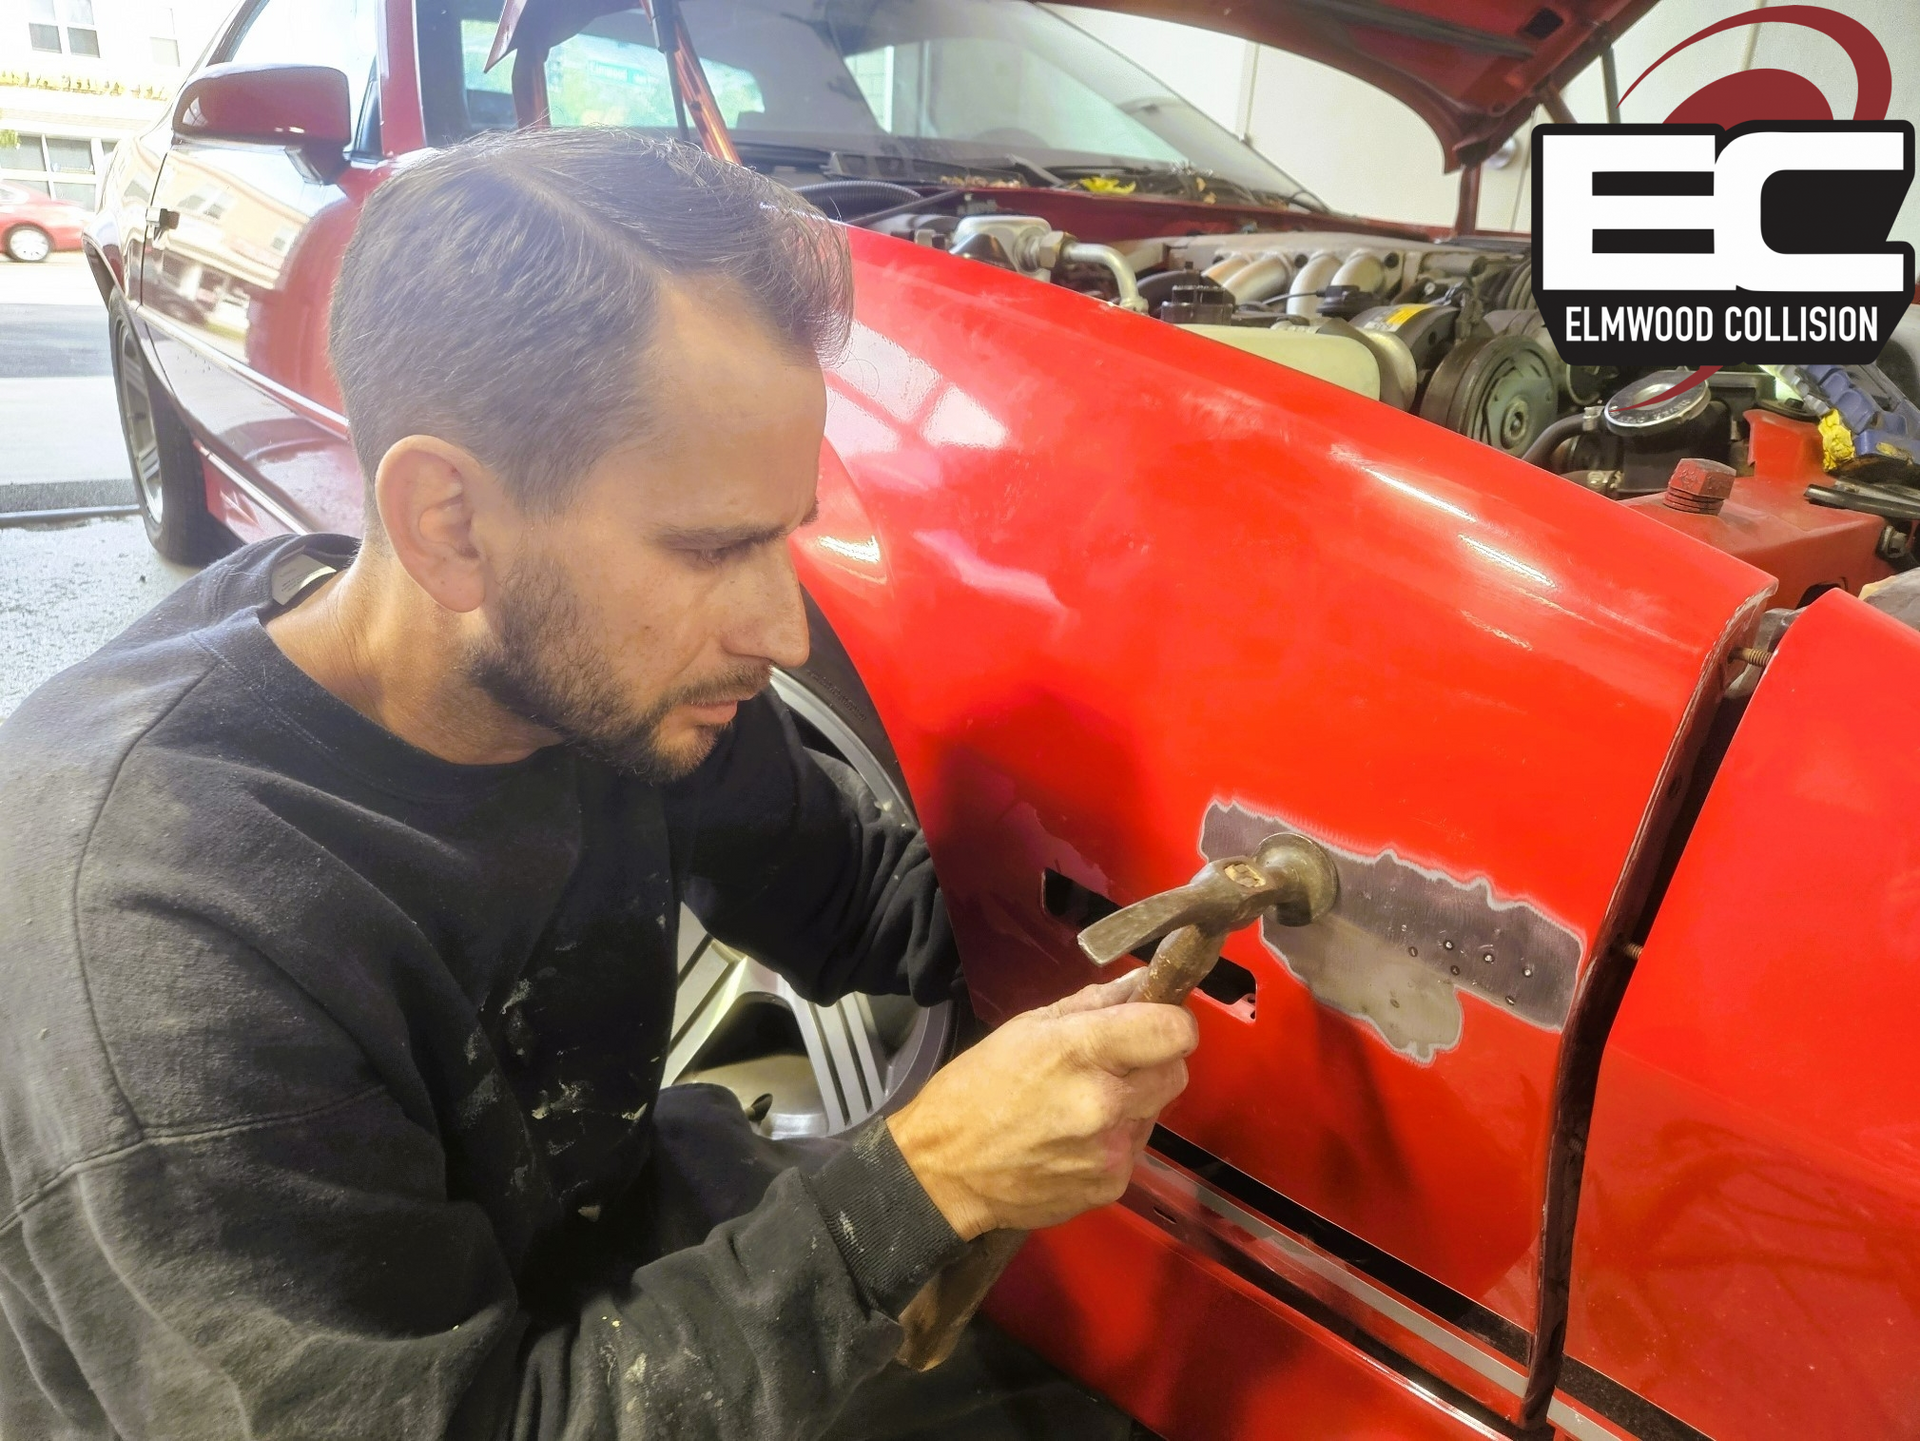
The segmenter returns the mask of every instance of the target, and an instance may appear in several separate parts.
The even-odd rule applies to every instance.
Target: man
[[[1007,1024],[952,1062],[905,1109],[836,1146],[776,1149],[717,1087],[660,1093],[679,902],[821,999],[856,989],[944,997],[957,965],[923,844],[838,769],[809,755],[766,686],[771,667],[801,664],[809,638],[786,538],[811,516],[825,405],[820,362],[845,335],[850,273],[839,235],[774,184],[691,151],[611,130],[518,135],[414,164],[371,197],[336,286],[331,351],[370,491],[364,545],[329,536],[252,545],[198,577],[107,648],[38,692],[0,733],[0,1146],[8,1189],[0,1233],[0,1432],[10,1437],[782,1437],[896,1434],[943,1416],[1001,1435],[1071,1413],[1093,1434],[1124,1434],[1124,1422],[1082,1396],[993,1407],[995,1387],[1048,1391],[1004,1346],[955,1384],[892,1366],[905,1304],[972,1236],[1054,1223],[1118,1196],[1157,1112],[1184,1084],[1192,1017],[1111,984]]]

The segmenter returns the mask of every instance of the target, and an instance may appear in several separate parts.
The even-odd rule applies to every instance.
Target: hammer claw
[[[1080,932],[1078,942],[1084,953],[1098,965],[1109,965],[1146,944],[1158,941],[1178,928],[1195,923],[1205,914],[1204,898],[1194,894],[1195,886],[1186,886],[1151,896],[1116,911]]]

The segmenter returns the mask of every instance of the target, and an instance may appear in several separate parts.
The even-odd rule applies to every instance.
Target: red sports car
[[[1111,50],[1027,0],[653,0],[652,13],[571,1],[456,0],[262,0],[236,14],[162,126],[118,148],[86,248],[109,312],[126,431],[155,545],[179,557],[288,529],[356,529],[362,486],[325,354],[327,292],[365,196],[414,153],[499,126],[620,124],[674,131],[775,175],[848,223],[860,292],[853,344],[833,374],[818,522],[794,541],[814,611],[815,659],[777,684],[814,735],[924,824],[943,877],[978,1013],[990,1022],[1087,982],[1075,929],[1275,830],[1307,833],[1336,856],[1343,899],[1330,922],[1240,932],[1196,999],[1204,1041],[1126,1200],[1030,1240],[989,1303],[1001,1322],[1168,1438],[1279,1436],[1867,1437],[1920,1433],[1920,801],[1920,637],[1853,594],[1912,563],[1913,521],[1806,500],[1841,434],[1920,435],[1898,368],[1810,374],[1739,366],[1661,405],[1637,406],[1671,379],[1564,365],[1540,326],[1525,237],[1472,232],[1476,166],[1647,7],[1645,0],[1484,0],[1440,14],[1424,0],[1108,0],[1242,34],[1350,70],[1413,105],[1463,172],[1462,226],[1445,232],[1338,215]],[[817,1009],[690,926],[670,1075],[785,1066],[769,1129],[833,1132],[910,1094],[951,1043],[952,1016],[863,998]]]
[[[56,251],[76,251],[82,249],[82,235],[91,213],[85,208],[68,201],[53,198],[19,184],[0,181],[0,248],[10,260],[22,263],[39,263]]]

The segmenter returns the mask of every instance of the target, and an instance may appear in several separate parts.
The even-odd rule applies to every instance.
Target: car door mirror
[[[174,106],[172,128],[176,140],[254,144],[285,149],[309,177],[324,184],[344,170],[352,129],[347,76],[335,68],[295,64],[229,63],[210,66],[187,83]]]

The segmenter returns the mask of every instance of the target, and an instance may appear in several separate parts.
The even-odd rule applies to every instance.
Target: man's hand
[[[912,1171],[963,1240],[993,1229],[1046,1227],[1121,1197],[1158,1114],[1187,1085],[1185,1058],[1198,1044],[1197,1022],[1183,1007],[1133,1001],[1146,972],[1142,969],[1010,1020],[934,1075],[920,1094],[888,1120],[895,1140]]]

